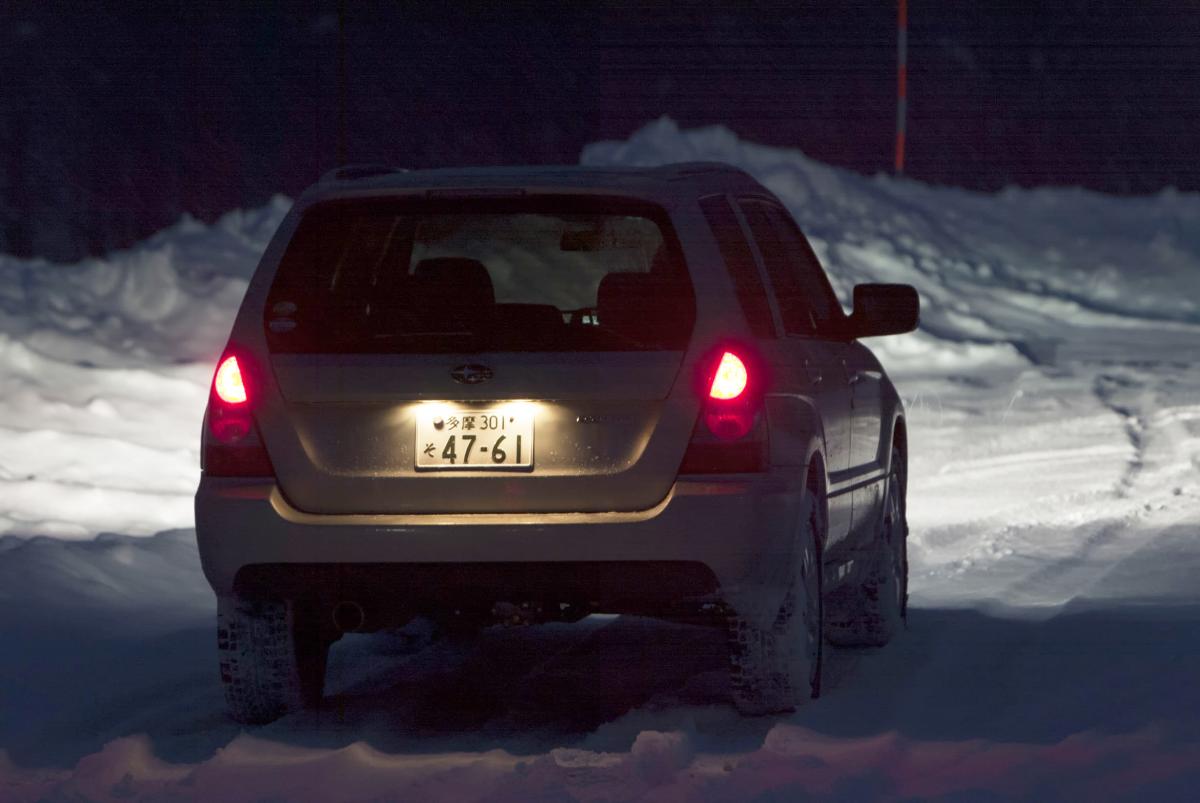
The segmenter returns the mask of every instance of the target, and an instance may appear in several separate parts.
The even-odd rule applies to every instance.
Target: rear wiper
[[[470,338],[476,337],[478,333],[474,331],[432,331],[430,332],[407,332],[385,333],[378,333],[371,335],[371,339],[409,339],[430,338],[447,337]]]

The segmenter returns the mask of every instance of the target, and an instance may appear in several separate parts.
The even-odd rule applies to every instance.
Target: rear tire
[[[838,646],[857,647],[876,647],[885,645],[905,627],[907,612],[907,584],[908,580],[907,539],[908,530],[905,509],[906,474],[903,453],[894,448],[887,483],[882,520],[871,551],[868,556],[865,578],[860,584],[837,590],[828,600],[829,614],[826,631],[830,642]]]
[[[734,614],[728,621],[731,665],[731,685],[735,707],[744,715],[760,715],[791,711],[809,699],[819,697],[822,668],[823,616],[820,552],[820,538],[823,531],[823,508],[816,494],[809,490],[805,494],[788,590],[771,627],[764,629],[748,618]]]
[[[295,603],[277,600],[252,600],[233,596],[218,598],[218,646],[220,673],[230,717],[244,724],[266,724],[285,714],[317,706],[322,696],[329,644],[322,636],[315,615]]]

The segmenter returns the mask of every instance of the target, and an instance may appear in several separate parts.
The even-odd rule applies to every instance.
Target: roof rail
[[[682,181],[701,176],[736,176],[750,178],[745,170],[729,163],[713,161],[691,161],[687,162],[670,163],[660,166],[656,169],[670,181]]]
[[[322,175],[320,182],[351,181],[395,173],[409,172],[404,168],[399,168],[380,163],[355,164],[343,165],[333,169]]]
[[[670,163],[660,166],[659,170],[677,176],[682,176],[715,173],[726,173],[730,172],[741,173],[745,171],[729,163],[713,161],[689,161],[685,162]]]

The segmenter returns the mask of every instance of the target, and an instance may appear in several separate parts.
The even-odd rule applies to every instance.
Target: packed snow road
[[[244,730],[224,717],[213,646],[214,601],[200,573],[189,518],[196,473],[196,436],[210,367],[252,261],[284,205],[233,216],[210,228],[184,223],[130,253],[67,268],[0,260],[0,533],[0,757],[0,799],[483,799],[870,799],[877,798],[1192,799],[1200,777],[1200,390],[1200,263],[1200,198],[1178,195],[1122,201],[1068,191],[974,195],[840,173],[790,153],[749,146],[720,130],[680,132],[662,120],[625,143],[594,146],[584,159],[646,163],[673,158],[719,158],[750,168],[790,204],[844,284],[867,279],[911,281],[921,287],[928,323],[923,333],[878,345],[910,411],[912,604],[908,632],[882,651],[830,651],[823,697],[789,718],[738,719],[727,699],[724,645],[715,631],[627,618],[593,617],[575,624],[489,630],[477,642],[434,637],[418,622],[403,632],[349,637],[335,646],[323,709]]]

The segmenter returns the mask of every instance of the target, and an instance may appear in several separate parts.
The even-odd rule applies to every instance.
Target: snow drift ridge
[[[1200,195],[1165,192],[1148,198],[1120,199],[1077,190],[1013,190],[987,196],[882,176],[870,178],[814,162],[799,152],[745,143],[724,127],[685,131],[665,117],[639,130],[626,142],[593,143],[580,159],[588,165],[647,165],[695,159],[727,161],[755,174],[791,208],[829,268],[843,302],[857,281],[912,282],[923,296],[922,330],[914,335],[878,340],[873,345],[891,372],[898,375],[990,363],[1018,365],[1045,354],[1078,327],[1190,329],[1200,321]],[[89,537],[104,529],[140,535],[191,524],[190,498],[197,476],[196,438],[212,364],[223,345],[246,283],[290,201],[279,196],[260,210],[232,212],[210,227],[188,218],[132,249],[68,266],[0,255],[0,533]]]

